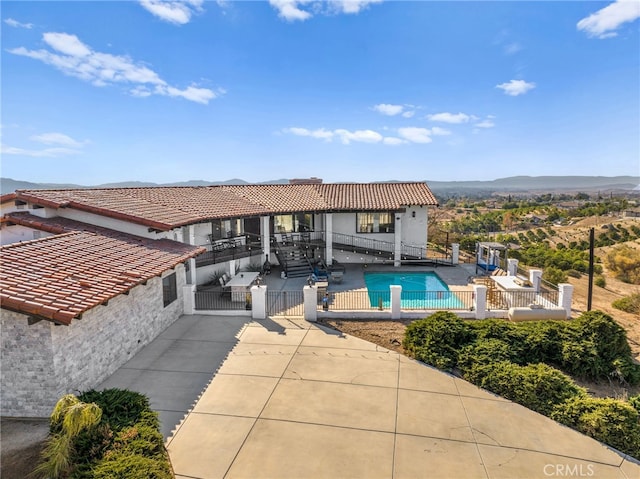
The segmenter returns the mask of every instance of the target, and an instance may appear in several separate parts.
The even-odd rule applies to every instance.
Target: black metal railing
[[[251,293],[247,293],[243,301],[233,301],[229,294],[220,290],[217,289],[209,291],[195,291],[195,310],[252,310]]]
[[[263,254],[261,236],[247,233],[243,235],[225,239],[216,240],[209,244],[203,246],[208,250],[196,257],[196,267],[200,267],[224,262],[228,261]]]
[[[304,316],[304,298],[302,290],[294,290],[272,291],[268,290],[266,296],[267,305],[266,303],[267,315],[272,316]]]

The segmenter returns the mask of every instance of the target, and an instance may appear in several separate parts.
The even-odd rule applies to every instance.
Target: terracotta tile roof
[[[145,225],[160,230],[168,230],[183,225],[224,218],[257,216],[302,211],[396,210],[410,205],[437,205],[437,200],[424,182],[400,183],[320,184],[254,185],[222,185],[202,187],[168,187],[58,190],[18,190],[16,194],[21,200],[55,208],[69,207]]]
[[[0,195],[0,204],[7,203],[5,202],[13,201],[15,200],[17,196],[15,192],[11,192],[3,195]]]
[[[17,243],[0,247],[0,307],[66,324],[86,311],[99,305],[168,270],[202,252],[204,248],[192,246],[169,240],[153,240],[106,229],[107,233],[84,231],[72,231],[37,240]],[[40,223],[41,228],[53,232],[71,227],[72,221],[59,218],[43,219],[15,212],[10,218],[33,227]],[[86,225],[88,229],[99,231],[104,229]]]
[[[438,206],[437,200],[426,184],[422,182],[412,182],[410,183],[380,183],[358,184],[322,184],[316,186],[333,210],[396,210],[406,206]]]

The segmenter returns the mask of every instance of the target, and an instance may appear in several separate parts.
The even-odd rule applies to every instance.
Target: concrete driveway
[[[166,441],[177,479],[196,478],[510,478],[588,477],[631,479],[640,477],[639,462],[523,407],[483,391],[470,384],[371,343],[299,320],[273,319],[245,324],[246,319],[186,315],[119,371],[103,386],[128,387],[150,395],[153,407],[160,411],[164,432],[177,425],[174,433]],[[200,385],[205,392],[198,398]]]

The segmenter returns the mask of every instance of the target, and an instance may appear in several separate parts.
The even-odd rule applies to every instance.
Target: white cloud
[[[431,143],[432,141],[431,136],[430,138],[431,131],[425,128],[413,127],[408,127],[404,128],[398,128],[398,134],[403,138],[414,143]]]
[[[372,108],[382,114],[390,116],[394,116],[399,114],[403,112],[404,107],[402,105],[384,104],[378,104]]]
[[[352,131],[344,129],[336,129],[332,131],[322,128],[314,130],[298,127],[290,127],[282,130],[283,132],[293,134],[299,136],[309,137],[318,139],[322,139],[326,141],[331,141],[335,138],[340,140],[344,144],[349,144],[352,142],[377,143],[383,141],[383,136],[379,133],[370,129]]]
[[[602,39],[618,36],[616,31],[622,24],[633,21],[640,18],[640,3],[636,0],[619,0],[580,20],[577,24],[577,29],[586,32],[588,36]]]
[[[469,115],[463,113],[459,113],[455,114],[447,112],[441,112],[443,113],[431,114],[426,117],[431,121],[441,122],[453,124],[467,123],[472,117]]]
[[[193,14],[202,11],[203,0],[140,0],[141,6],[157,17],[165,21],[179,25],[185,24],[189,22]]]
[[[294,127],[283,130],[284,132],[293,134],[299,136],[306,136],[319,139],[324,139],[330,141],[334,137],[334,133],[323,128],[317,129],[312,131],[305,128]]]
[[[496,125],[495,124],[491,119],[488,118],[476,124],[475,123],[474,127],[479,128],[492,128]]]
[[[400,115],[405,118],[412,118],[415,114],[415,106],[408,104],[403,105],[391,104],[377,104],[372,107],[373,110],[385,115],[389,116],[393,116]]]
[[[390,145],[392,146],[404,144],[408,143],[408,141],[395,137],[385,137],[382,142],[386,145]]]
[[[535,88],[536,84],[531,82],[527,82],[523,80],[512,80],[509,82],[500,84],[495,87],[502,89],[506,95],[512,96],[516,96],[527,93],[529,91]]]
[[[16,28],[20,28],[31,29],[34,25],[30,23],[22,23],[16,20],[11,18],[8,18],[4,20],[5,23],[10,26]]]
[[[43,40],[55,51],[43,50],[29,50],[23,47],[7,50],[11,53],[39,60],[58,69],[66,74],[91,83],[96,86],[105,86],[117,84],[131,85],[128,90],[133,96],[142,97],[149,96],[153,94],[172,97],[179,97],[202,104],[208,104],[210,100],[215,99],[226,92],[222,89],[213,90],[192,85],[182,89],[170,85],[160,78],[158,74],[143,64],[135,62],[128,57],[96,52],[79,40],[77,36],[64,33],[44,33]]]
[[[371,4],[377,3],[381,3],[383,0],[329,0],[329,4],[339,11],[343,13],[350,14],[356,14],[365,9]]]
[[[4,155],[16,155],[34,157],[49,157],[53,158],[58,157],[81,153],[81,151],[69,148],[56,147],[52,148],[48,148],[41,150],[32,150],[2,145],[0,145],[0,152]]]
[[[269,2],[278,12],[278,16],[290,22],[297,21],[302,21],[306,20],[312,16],[312,14],[297,7],[300,4],[309,3],[307,2],[292,0],[269,0]]]
[[[442,128],[438,127],[434,127],[431,129],[431,133],[432,135],[441,136],[445,136],[453,134],[449,130]]]
[[[74,148],[79,148],[83,146],[85,142],[80,142],[62,133],[53,132],[51,133],[45,133],[38,135],[34,135],[29,138],[30,140],[49,145],[61,145]]]
[[[77,36],[64,33],[45,33],[43,36],[43,40],[52,48],[64,54],[74,57],[84,57],[91,54],[91,50],[83,43],[79,40]]]
[[[332,14],[357,14],[368,7],[370,4],[379,3],[383,0],[331,0],[327,1],[309,0],[269,0],[270,5],[278,11],[278,16],[289,22],[306,20],[317,14],[331,15]]]
[[[333,132],[342,139],[341,140],[344,144],[348,144],[353,141],[358,142],[372,143],[376,143],[381,142],[383,138],[381,134],[372,130],[361,130],[351,131],[343,129],[338,129]]]
[[[283,128],[282,132],[299,136],[325,140],[330,143],[335,139],[345,144],[349,144],[353,142],[374,143],[379,143],[392,146],[410,143],[415,143],[426,144],[432,142],[431,135],[448,135],[452,133],[442,128],[435,128],[431,129],[416,127],[397,128],[397,132],[398,136],[384,136],[378,132],[370,129],[352,131],[345,129],[328,130],[323,128],[312,130],[300,127],[291,127],[289,128]]]

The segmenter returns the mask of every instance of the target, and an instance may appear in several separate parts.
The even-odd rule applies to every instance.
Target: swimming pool
[[[408,309],[461,309],[465,306],[456,295],[450,291],[446,283],[434,272],[396,272],[390,273],[366,272],[364,277],[368,292],[371,307],[381,306],[385,308],[390,308],[390,285],[398,285],[402,286],[401,299],[401,307]]]

